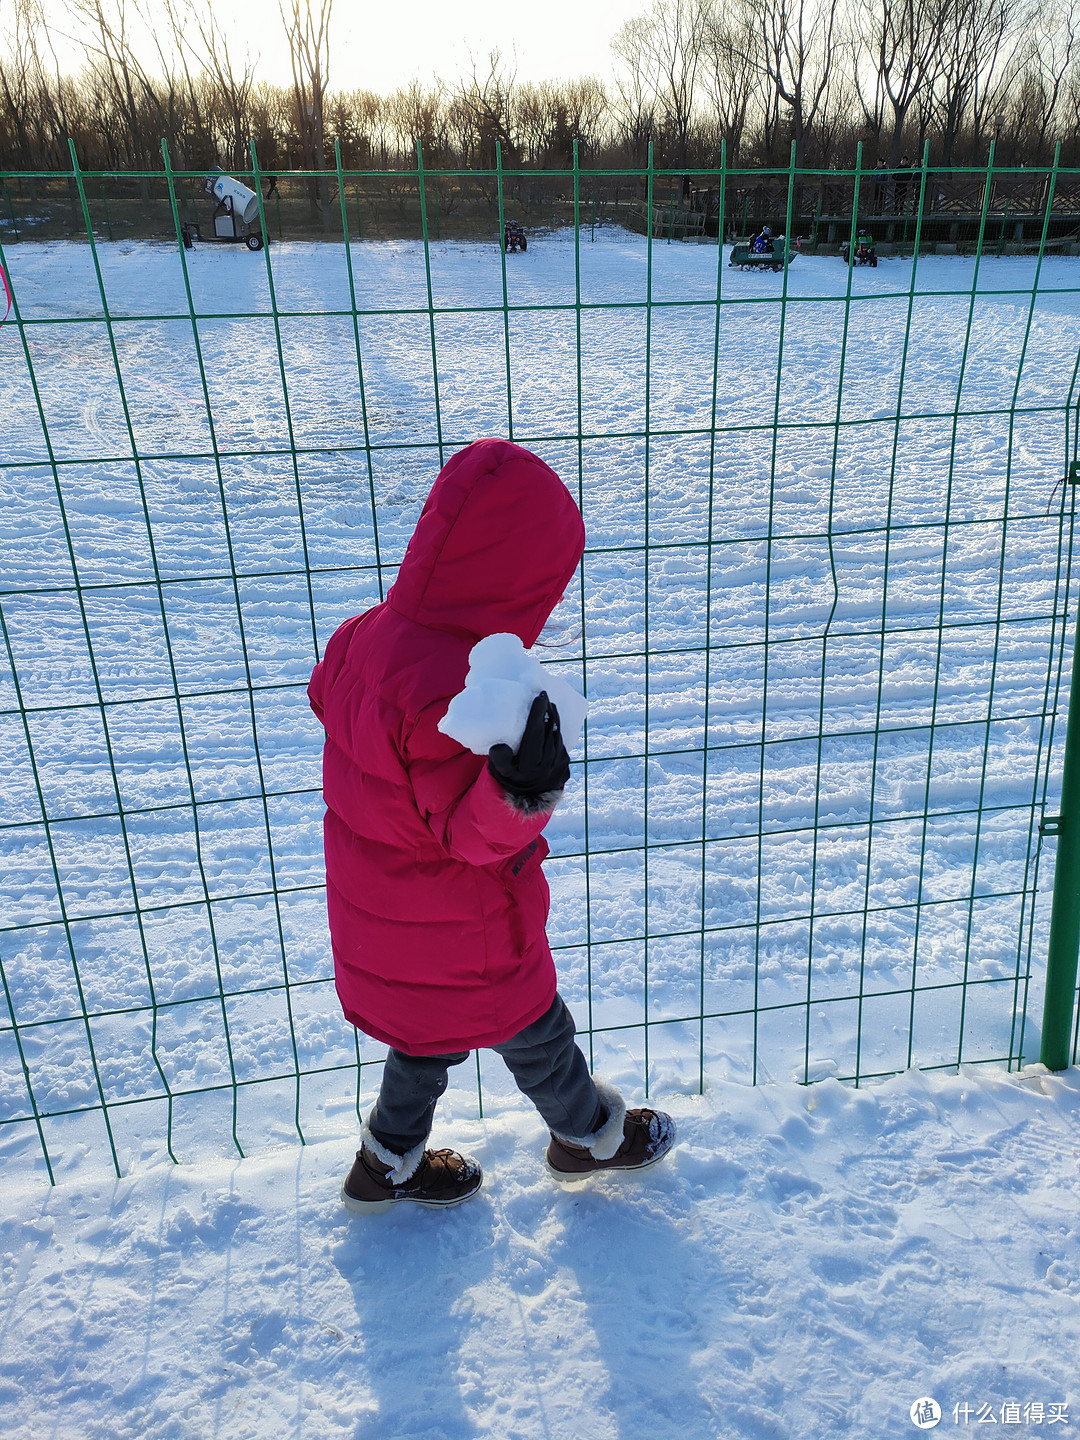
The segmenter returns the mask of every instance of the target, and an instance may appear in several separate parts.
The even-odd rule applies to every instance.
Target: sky
[[[610,40],[623,22],[648,8],[648,0],[543,0],[527,4],[504,0],[409,0],[406,4],[371,6],[338,0],[332,26],[331,88],[363,88],[385,93],[416,78],[428,82],[437,74],[448,80],[472,70],[472,59],[484,66],[489,51],[496,47],[522,82],[596,74],[606,79],[612,72]],[[257,78],[284,84],[289,78],[288,57],[276,6],[263,0],[216,0],[217,19],[237,42],[237,57],[242,56],[245,43],[258,58]],[[63,45],[60,57],[66,68],[78,69],[79,53],[75,45]],[[59,29],[69,29],[60,0],[54,0],[48,11]]]

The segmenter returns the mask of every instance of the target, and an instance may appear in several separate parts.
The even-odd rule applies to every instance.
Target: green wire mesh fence
[[[0,334],[7,542],[1,578],[4,910],[0,934],[0,1146],[53,1172],[56,1157],[98,1149],[117,1167],[163,1142],[175,1159],[210,1139],[236,1147],[325,1132],[336,1110],[358,1111],[383,1055],[338,1016],[321,891],[320,731],[306,708],[305,680],[335,625],[384,597],[437,466],[478,434],[503,434],[542,453],[579,497],[590,538],[562,637],[547,662],[587,690],[591,717],[570,796],[551,826],[552,948],[594,1064],[654,1088],[701,1090],[713,1078],[869,1081],[906,1068],[1034,1059],[1045,975],[1050,881],[1042,840],[1055,833],[1074,612],[1080,293],[1073,267],[1077,173],[936,172],[924,163],[888,185],[862,172],[595,172],[434,172],[328,173],[239,176],[258,196],[260,253],[181,243],[185,225],[211,228],[198,175],[87,175],[3,177],[0,254],[14,303]],[[754,274],[731,267],[726,244],[765,224],[806,241],[790,265]],[[82,243],[31,245],[35,205],[59,190]],[[868,226],[882,264],[850,267],[827,253]],[[138,242],[121,236],[125,215],[165,206]],[[505,225],[531,223],[527,256],[506,253]],[[1076,1056],[1075,975],[1064,966],[1068,1032]],[[303,210],[320,237],[291,240],[288,219]],[[478,1056],[478,1102],[501,1082]],[[969,208],[944,212],[934,208],[950,186]]]

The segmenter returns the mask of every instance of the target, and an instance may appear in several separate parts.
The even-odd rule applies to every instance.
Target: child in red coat
[[[447,1086],[447,1071],[479,1046],[497,1049],[553,1133],[546,1160],[555,1178],[570,1179],[601,1169],[634,1169],[660,1158],[675,1140],[671,1118],[653,1110],[627,1111],[617,1091],[590,1076],[568,1010],[559,995],[546,933],[548,890],[541,866],[548,849],[541,833],[571,773],[556,708],[543,693],[535,699],[519,749],[495,745],[485,761],[437,729],[451,699],[463,688],[472,647],[488,634],[513,633],[531,648],[579,564],[585,532],[577,505],[555,472],[529,452],[507,441],[488,439],[471,444],[444,465],[426,502],[395,582],[383,603],[339,627],[313,674],[308,697],[326,731],[324,778],[327,899],[338,995],[349,1022],[390,1047],[377,1100],[363,1129],[362,1147],[341,1192],[348,1207],[362,1212],[404,1199],[445,1206],[471,1197],[482,1183],[479,1165],[451,1150],[426,1150],[435,1103]]]

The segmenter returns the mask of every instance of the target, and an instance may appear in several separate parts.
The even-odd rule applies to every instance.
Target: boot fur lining
[[[422,1161],[426,1146],[426,1140],[421,1142],[403,1155],[390,1151],[375,1138],[366,1120],[361,1129],[361,1145],[365,1147],[383,1164],[390,1167],[388,1178],[393,1185],[401,1185],[410,1179],[415,1173]]]
[[[596,1160],[609,1160],[615,1155],[623,1141],[626,1104],[620,1093],[609,1083],[594,1076],[594,1084],[607,1117],[600,1129],[584,1137],[562,1135],[555,1131],[556,1138],[570,1144],[587,1148]]]

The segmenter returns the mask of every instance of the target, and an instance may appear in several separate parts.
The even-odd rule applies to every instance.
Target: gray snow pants
[[[574,1019],[558,994],[548,1012],[509,1040],[490,1047],[502,1056],[521,1091],[532,1101],[549,1128],[566,1137],[592,1135],[603,1123],[603,1108],[583,1054],[576,1044]],[[393,1154],[402,1155],[427,1140],[437,1100],[447,1088],[449,1067],[463,1063],[471,1052],[414,1057],[391,1047],[386,1060],[378,1098],[368,1118],[369,1128],[377,1141]]]

